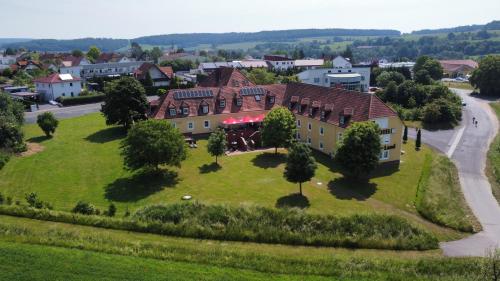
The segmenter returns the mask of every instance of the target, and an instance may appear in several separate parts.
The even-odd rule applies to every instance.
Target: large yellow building
[[[219,127],[234,127],[238,125],[240,129],[229,131],[235,138],[247,144],[258,132],[258,127],[267,112],[276,106],[283,106],[289,108],[295,115],[298,129],[297,138],[317,150],[329,155],[334,155],[338,142],[342,137],[343,131],[354,122],[366,121],[370,120],[377,123],[381,129],[381,146],[380,161],[384,163],[393,162],[399,162],[401,150],[402,123],[395,112],[375,95],[336,88],[330,88],[300,83],[265,85],[255,85],[236,69],[228,68],[221,68],[214,72],[195,89],[172,90],[166,95],[152,104],[152,117],[158,119],[166,119],[170,121],[184,134],[207,134]]]

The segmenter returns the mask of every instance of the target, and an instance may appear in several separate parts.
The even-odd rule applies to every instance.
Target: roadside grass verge
[[[486,173],[489,179],[491,186],[493,194],[496,198],[499,203],[500,201],[500,136],[497,131],[497,134],[490,146],[489,150],[487,154],[487,160]],[[500,122],[500,102],[490,103],[490,105],[496,114],[496,115]]]
[[[471,280],[480,273],[479,258],[449,258],[440,256],[438,251],[419,252],[367,250],[348,250],[320,247],[307,247],[203,240],[167,237],[149,234],[136,233],[60,223],[48,222],[5,216],[0,216],[0,268],[5,267],[20,274],[31,274],[48,271],[82,274],[86,278],[77,280],[89,280],[88,274],[92,274],[92,268],[104,277],[116,276],[128,280],[117,273],[121,264],[125,273],[134,268],[133,263],[143,266],[146,261],[152,266],[144,266],[149,270],[138,270],[144,277],[137,278],[135,274],[130,275],[130,279],[145,280],[155,276],[156,265],[161,264],[166,272],[173,267],[189,271],[189,266],[195,266],[207,274],[218,273],[206,270],[211,266],[216,267],[218,272],[227,273],[234,269],[240,269],[242,278],[246,278],[250,271],[269,274],[269,277],[261,276],[258,280],[284,279],[289,280],[324,280],[318,276],[328,277],[328,280]],[[88,265],[79,259],[80,254],[86,256],[90,259],[101,259],[117,263],[104,262]],[[25,280],[33,280],[32,275],[19,275],[28,277],[18,279]],[[201,280],[195,275],[188,275],[189,280]],[[53,255],[54,250],[63,253],[57,257]],[[41,253],[48,257],[37,261]],[[103,253],[98,255],[80,250]],[[29,266],[31,261],[36,268]],[[137,257],[149,259],[133,259]],[[32,245],[52,246],[41,247]],[[85,272],[88,267],[90,272]],[[75,280],[71,278],[64,280]]]
[[[422,216],[437,224],[465,232],[476,232],[480,231],[481,227],[465,201],[458,178],[458,172],[454,164],[446,156],[428,154],[425,160],[422,174],[419,183],[415,204],[416,208]]]
[[[474,88],[470,83],[464,82],[442,82],[444,85],[450,88],[462,89],[469,90],[474,90]]]
[[[326,246],[353,248],[407,250],[420,250],[437,249],[439,240],[431,233],[419,227],[414,226],[404,219],[396,216],[376,215],[326,216],[308,214],[302,211],[289,209],[282,210],[259,207],[244,207],[208,206],[187,203],[167,206],[150,206],[140,211],[132,218],[112,218],[101,216],[89,216],[43,209],[35,209],[24,206],[10,206],[0,205],[0,214],[50,221],[70,223],[81,225],[182,237],[200,238],[231,241],[254,242],[276,244]]]

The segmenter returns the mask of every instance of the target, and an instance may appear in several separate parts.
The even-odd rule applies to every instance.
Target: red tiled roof
[[[148,71],[153,67],[157,68],[158,70],[168,78],[170,79],[172,77],[170,76],[162,70],[162,68],[154,64],[145,62],[147,63],[143,63],[139,68],[134,71],[134,75],[137,79],[141,80],[145,79],[146,76],[145,76]],[[170,69],[172,69],[171,66]]]
[[[81,81],[81,79],[77,77],[73,77],[73,75],[71,80],[63,80],[60,78],[60,74],[56,73],[55,73],[46,77],[42,77],[34,80],[34,82],[43,83],[59,83],[70,82]]]
[[[255,84],[251,81],[237,69],[230,67],[220,67],[213,71],[209,76],[204,79],[199,83],[200,87],[223,87],[225,86],[234,87],[255,86]]]
[[[123,58],[124,56],[124,55],[113,53],[101,53],[98,59],[97,58],[97,63],[103,63],[116,62]]]
[[[174,75],[173,68],[170,66],[166,66],[164,67],[159,67],[160,71],[164,73],[166,75],[171,79],[173,78],[173,73]]]
[[[350,122],[366,121],[372,119],[384,117],[394,117],[398,114],[379,99],[376,95],[337,88],[331,88],[299,83],[291,83],[285,84],[262,85],[246,87],[237,87],[224,85],[211,87],[198,87],[193,89],[177,90],[171,90],[159,100],[158,107],[152,116],[156,119],[165,119],[185,117],[180,111],[181,107],[185,106],[189,107],[189,116],[205,115],[201,111],[201,104],[209,104],[209,111],[208,115],[230,113],[260,111],[270,110],[272,107],[280,105],[287,107],[296,115],[301,115],[339,126],[340,116],[349,116],[344,126],[348,126]],[[212,97],[176,99],[176,94],[191,91],[212,91]],[[264,95],[260,100],[256,100],[254,95],[241,95],[240,91],[247,88],[261,88]],[[177,108],[177,116],[169,116],[169,108]],[[276,99],[274,104],[270,104],[266,96],[272,96]],[[221,109],[220,104],[221,99],[225,99],[225,107]],[[238,98],[242,98],[242,105],[238,106],[236,102]],[[324,109],[324,119],[321,119],[321,113]],[[231,72],[229,78],[236,72]]]
[[[471,60],[441,60],[443,61],[439,61],[444,70],[448,72],[454,72],[460,70],[467,69],[471,70],[477,68],[479,64],[475,61]]]

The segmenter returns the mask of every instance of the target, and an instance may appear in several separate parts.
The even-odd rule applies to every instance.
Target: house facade
[[[173,71],[171,67],[159,67],[152,63],[143,63],[138,69],[134,71],[134,77],[140,81],[144,81],[148,73],[151,78],[153,82],[152,86],[157,87],[163,86],[167,87],[170,86],[171,81],[173,77]]]
[[[301,82],[308,84],[326,87],[341,87],[348,90],[367,92],[369,91],[371,68],[367,66],[351,67],[349,68],[322,68],[307,70],[297,74]]]
[[[82,90],[82,82],[80,78],[72,76],[71,74],[61,74],[55,73],[46,77],[40,78],[34,80],[36,91],[40,96],[41,99],[45,101],[49,101],[57,99],[59,97],[72,97],[79,96]]]
[[[274,70],[275,71],[284,71],[295,68],[295,60],[292,59],[285,56],[277,55],[267,55],[263,57],[265,58],[264,59],[267,63],[270,69]]]
[[[355,122],[372,121],[379,125],[381,142],[380,162],[399,162],[401,149],[401,138],[403,125],[396,112],[382,102],[376,95],[338,88],[334,88],[298,83],[266,85],[255,85],[236,69],[226,69],[222,68],[213,73],[206,79],[200,83],[201,88],[172,90],[153,104],[151,118],[168,120],[184,134],[207,134],[213,132],[216,128],[221,127],[228,129],[228,137],[237,136],[228,142],[235,142],[250,143],[254,141],[253,136],[259,133],[259,125],[270,110],[275,107],[282,106],[287,107],[295,116],[297,124],[297,139],[307,144],[314,149],[331,156],[335,155],[338,144],[345,129]]]
[[[479,66],[477,62],[472,60],[441,60],[439,62],[443,68],[443,69],[445,76],[453,78],[458,77],[465,77],[468,75],[475,69]]]

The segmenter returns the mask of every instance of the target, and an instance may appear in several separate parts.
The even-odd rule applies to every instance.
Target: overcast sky
[[[358,28],[395,29],[405,32],[428,28],[454,27],[460,25],[483,24],[500,18],[500,0],[357,0],[234,0],[5,0],[0,0],[0,37],[56,38],[61,39],[91,37],[133,38],[148,35],[176,33],[211,32],[248,32],[266,30],[306,28]]]

